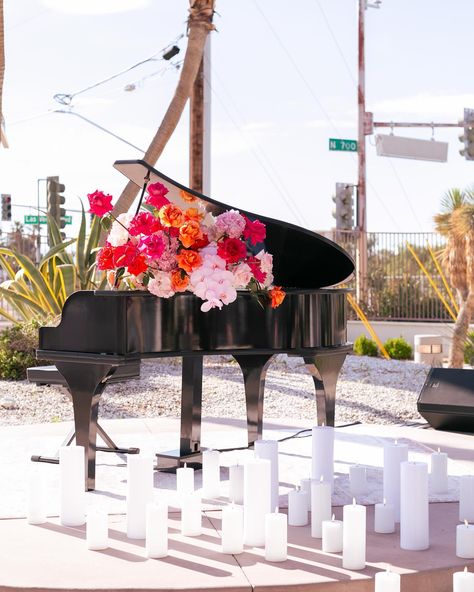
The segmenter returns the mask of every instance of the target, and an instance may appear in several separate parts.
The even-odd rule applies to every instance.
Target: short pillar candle
[[[314,426],[312,429],[312,479],[319,481],[322,477],[325,482],[329,482],[332,490],[334,474],[334,428],[330,426],[321,425],[323,426]]]
[[[461,572],[457,572],[453,573],[453,592],[472,592],[474,589],[474,573],[468,572],[467,567]]]
[[[367,474],[366,467],[361,466],[356,464],[349,467],[350,492],[352,496],[357,498],[359,496],[365,495],[367,492]]]
[[[460,479],[460,490],[459,513],[459,520],[462,521],[466,520],[469,522],[474,522],[474,475],[463,475]]]
[[[365,506],[357,505],[353,499],[353,505],[344,505],[343,510],[343,568],[351,570],[361,570],[365,568],[366,564],[366,510]]]
[[[220,458],[219,451],[213,450],[204,450],[202,454],[202,493],[205,498],[216,498],[220,496]]]
[[[307,495],[307,500],[308,512],[310,512],[311,508],[311,487],[312,479],[310,478],[304,478],[300,480],[300,485],[301,491],[305,492]]]
[[[333,515],[331,520],[326,520],[322,522],[322,551],[330,553],[338,553],[342,552],[343,546],[343,523],[339,520],[335,520],[335,516]]]
[[[400,592],[401,580],[400,575],[389,570],[383,572],[379,572],[375,574],[375,588],[374,592]]]
[[[429,509],[428,486],[428,467],[426,463],[406,461],[401,464],[401,498],[400,531],[400,545],[402,549],[409,550],[424,550],[429,548]]]
[[[431,454],[431,462],[430,483],[432,493],[442,494],[448,492],[448,474],[447,470],[448,454],[441,452],[438,447],[438,451]]]
[[[60,485],[60,520],[62,525],[67,526],[80,526],[84,524],[86,520],[85,511],[86,500],[85,491],[85,450],[83,446],[65,446],[60,448],[59,453]]]
[[[322,522],[325,520],[330,520],[332,515],[331,498],[331,483],[321,480],[319,481],[313,480],[311,488],[311,536],[315,538],[322,538]]]
[[[467,558],[471,559],[474,558],[474,525],[469,524],[466,520],[465,523],[457,526],[456,531],[456,556],[462,558]]]
[[[394,509],[393,504],[387,503],[385,499],[382,503],[375,504],[374,523],[374,532],[379,533],[386,534],[395,532],[395,520]]]
[[[308,508],[307,493],[297,488],[288,492],[288,524],[291,526],[304,526],[308,524]]]
[[[227,554],[239,554],[243,552],[243,507],[232,504],[232,505],[224,507],[222,510],[222,553]]]
[[[183,467],[178,468],[176,471],[176,478],[177,494],[192,493],[194,490],[194,469],[187,466],[186,462]]]
[[[162,558],[168,556],[168,505],[162,501],[147,504],[146,511],[146,554],[148,558]]]
[[[265,560],[271,562],[281,562],[287,560],[287,518],[286,514],[276,512],[272,513],[268,513],[265,517]]]
[[[94,507],[96,508],[91,508],[87,511],[86,532],[86,538],[87,548],[90,550],[102,550],[107,549],[109,545],[108,538],[108,515],[105,509],[100,507]]]
[[[400,521],[400,464],[408,460],[408,446],[405,444],[401,444],[396,441],[393,443],[389,443],[384,446],[383,484],[383,497],[389,503],[393,504],[396,522]]]

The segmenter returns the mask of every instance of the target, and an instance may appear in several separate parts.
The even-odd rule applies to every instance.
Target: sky
[[[13,218],[20,221],[37,206],[38,187],[41,207],[45,207],[45,183],[37,180],[57,174],[66,187],[66,208],[74,211],[92,190],[100,189],[118,197],[127,180],[112,167],[114,160],[141,158],[142,152],[116,139],[73,114],[81,115],[145,150],[158,127],[174,93],[180,70],[160,58],[165,48],[175,43],[182,49],[174,64],[185,55],[188,0],[5,0],[6,69],[3,108],[10,149],[0,148],[0,193],[12,194]],[[211,33],[211,196],[224,203],[317,230],[327,230],[334,226],[332,197],[336,182],[357,183],[357,155],[328,151],[329,138],[357,139],[357,4],[355,0],[216,0],[215,32]],[[471,0],[383,0],[381,8],[366,10],[366,102],[376,121],[456,122],[462,119],[464,106],[474,108],[471,47],[474,4]],[[432,232],[433,220],[444,192],[453,187],[470,187],[474,182],[474,163],[458,155],[460,128],[435,130],[435,140],[450,142],[447,164],[376,156],[374,136],[367,137],[367,204],[368,230],[374,232]],[[188,110],[155,167],[162,172],[188,186]],[[155,54],[158,58],[89,91],[79,92]],[[56,93],[75,93],[70,113],[53,113],[62,108],[53,98]],[[396,129],[397,135],[431,139],[432,129]],[[73,237],[80,216],[72,211],[73,223],[66,232]]]

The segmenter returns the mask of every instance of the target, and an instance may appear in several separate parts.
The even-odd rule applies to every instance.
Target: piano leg
[[[336,387],[338,375],[343,364],[348,350],[339,353],[335,352],[319,353],[312,356],[305,356],[304,360],[306,367],[312,376],[315,386],[315,391],[317,407],[317,421],[318,425],[324,424],[330,426],[334,426],[335,418],[335,409]]]
[[[70,392],[73,404],[76,441],[76,445],[85,447],[85,490],[93,490],[95,486],[96,442],[98,409],[100,396],[106,385],[105,378],[117,368],[111,365],[99,364],[86,365],[82,363],[64,362],[57,362],[56,366],[59,371],[66,381]]]
[[[233,355],[234,359],[238,362],[243,374],[246,401],[247,417],[248,444],[251,445],[262,436],[263,411],[264,395],[264,388],[267,369],[274,354],[268,354],[266,355]]]

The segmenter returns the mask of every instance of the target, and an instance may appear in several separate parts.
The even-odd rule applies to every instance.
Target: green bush
[[[44,364],[44,361],[38,361],[35,357],[35,350],[38,346],[38,329],[40,325],[37,321],[33,320],[31,321],[17,324],[0,331],[0,377],[4,379],[12,379],[16,380],[26,378],[26,369],[31,366],[36,366],[40,364]]]
[[[466,341],[464,351],[464,362],[469,365],[474,366],[474,332],[469,332]]]
[[[354,352],[358,355],[363,355],[375,357],[378,355],[378,350],[377,346],[375,342],[364,335],[361,335],[355,340],[353,348]]]
[[[411,359],[412,355],[412,348],[403,337],[389,339],[383,344],[387,352],[392,359],[403,360]]]

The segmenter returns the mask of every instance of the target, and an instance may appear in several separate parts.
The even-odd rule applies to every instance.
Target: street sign
[[[70,224],[72,224],[72,216],[68,215],[67,215],[63,217],[65,221],[65,223],[69,225]]]
[[[24,223],[27,224],[38,224],[38,216],[36,215],[24,215]],[[40,216],[39,223],[42,224],[47,224],[47,216]],[[72,216],[68,215],[63,217],[65,218],[66,224],[72,224]]]
[[[357,152],[358,148],[358,144],[356,140],[329,138],[329,151],[342,151]]]
[[[446,162],[448,153],[448,143],[432,140],[434,139],[427,140],[416,138],[397,136],[393,134],[378,134],[375,137],[377,155],[383,156],[440,162]]]

